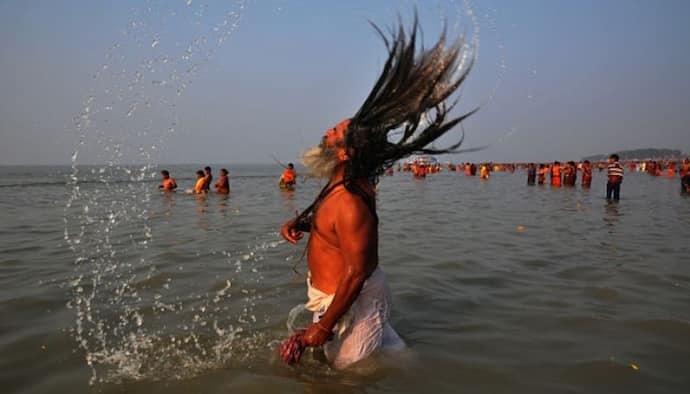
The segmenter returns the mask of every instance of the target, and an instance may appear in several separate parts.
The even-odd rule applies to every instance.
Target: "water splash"
[[[156,230],[151,221],[151,188],[148,182],[157,175],[154,170],[166,138],[177,128],[177,100],[193,82],[201,69],[212,57],[214,49],[224,42],[238,27],[245,8],[245,1],[238,2],[220,18],[207,14],[205,4],[193,5],[191,0],[177,6],[166,2],[148,1],[146,7],[132,10],[131,20],[122,33],[122,40],[106,49],[105,62],[92,74],[93,85],[78,114],[73,119],[77,142],[71,157],[71,168],[64,212],[64,241],[75,254],[74,275],[66,284],[72,295],[67,306],[75,311],[75,323],[71,331],[92,372],[91,383],[145,379],[184,378],[209,368],[220,366],[236,355],[234,349],[242,346],[235,341],[241,335],[250,336],[246,322],[257,321],[252,311],[256,295],[250,289],[224,287],[213,295],[175,296],[174,276],[165,277],[162,283],[155,283],[161,276],[147,250],[156,240]],[[191,25],[195,34],[182,50],[169,39],[171,28],[180,29]],[[230,296],[243,299],[241,311],[234,311],[234,322],[222,317]],[[259,261],[261,254],[257,248],[244,265]],[[257,267],[245,274],[245,281],[260,276]],[[81,162],[106,163],[88,169]]]

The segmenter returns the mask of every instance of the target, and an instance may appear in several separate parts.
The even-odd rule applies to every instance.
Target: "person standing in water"
[[[220,177],[218,181],[214,186],[217,193],[224,194],[229,194],[230,191],[229,186],[228,172],[227,169],[223,168],[220,171]]]
[[[480,179],[483,180],[488,180],[489,178],[489,165],[485,163],[484,162],[481,166],[480,173]]]
[[[589,160],[585,160],[582,165],[581,172],[582,170],[582,179],[581,184],[583,188],[587,188],[591,187],[592,177],[592,166]]]
[[[551,169],[551,185],[555,187],[560,187],[561,185],[561,165],[559,161],[554,161],[552,166]]]
[[[292,189],[295,187],[297,176],[293,163],[288,163],[288,164],[281,176],[279,182],[279,187],[282,189]]]
[[[681,191],[685,193],[690,193],[690,159],[686,157],[680,166],[679,174],[681,181]]]
[[[203,189],[205,193],[209,193],[211,184],[213,178],[212,175],[212,171],[210,166],[206,166],[204,169],[205,172],[204,177],[204,182]]]
[[[619,162],[619,156],[616,154],[611,154],[608,161],[607,174],[608,178],[607,185],[606,197],[609,202],[613,196],[613,201],[618,201],[620,197],[620,186],[622,182],[623,178],[623,168]]]
[[[166,192],[170,192],[174,191],[177,187],[177,185],[175,181],[172,177],[170,177],[169,171],[165,170],[162,170],[161,173],[162,179],[162,183],[158,187],[164,191]]]
[[[529,163],[527,169],[527,185],[535,185],[535,183],[537,172],[536,168],[534,163]]]
[[[459,41],[447,47],[442,41],[419,54],[416,39],[419,29],[416,20],[409,38],[401,27],[387,43],[389,56],[378,82],[356,114],[326,132],[320,144],[304,152],[303,162],[313,175],[329,180],[313,203],[303,212],[283,225],[280,233],[288,242],[297,243],[303,236],[303,232],[310,232],[307,250],[309,273],[307,281],[308,295],[307,309],[314,312],[313,323],[302,332],[297,332],[281,346],[281,355],[286,362],[298,361],[302,347],[323,347],[326,358],[336,369],[343,369],[379,351],[403,349],[405,345],[390,324],[391,298],[386,277],[379,265],[376,195],[369,178],[380,175],[395,162],[413,154],[459,152],[460,141],[446,149],[425,148],[477,110],[446,121],[448,109],[445,101],[465,79],[469,66],[457,72],[464,48]],[[418,129],[425,114],[430,115],[435,121]],[[401,131],[403,138],[392,142],[389,134]]]
[[[546,183],[546,176],[549,171],[547,167],[544,163],[540,163],[542,164],[539,164],[539,169],[537,174],[538,176],[538,185],[542,185]]]
[[[192,193],[195,194],[203,194],[207,193],[206,189],[204,187],[206,181],[203,170],[199,170],[196,172],[197,180],[193,189],[192,188]]]
[[[563,177],[563,184],[566,186],[575,186],[576,182],[577,170],[575,163],[572,161],[570,161],[566,163],[566,164]]]

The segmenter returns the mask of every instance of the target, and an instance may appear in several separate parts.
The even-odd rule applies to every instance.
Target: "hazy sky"
[[[115,162],[194,163],[270,163],[272,154],[284,161],[295,161],[303,149],[318,142],[324,131],[355,112],[371,88],[386,57],[384,46],[366,20],[385,26],[392,25],[399,11],[407,22],[416,4],[427,44],[436,38],[445,18],[453,35],[465,32],[471,39],[478,30],[478,60],[462,93],[460,111],[483,106],[465,125],[465,147],[489,145],[485,151],[448,158],[454,160],[535,161],[570,160],[593,154],[646,147],[690,149],[690,1],[587,0],[358,1],[247,1],[242,7],[230,2],[204,2],[197,0],[143,1],[86,1],[16,0],[0,2],[0,164],[68,164],[74,150],[79,150],[78,163]],[[459,136],[458,130],[437,145],[443,146]]]

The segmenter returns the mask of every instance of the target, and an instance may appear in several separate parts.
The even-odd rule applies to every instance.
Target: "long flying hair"
[[[388,53],[388,58],[378,79],[365,101],[351,120],[345,136],[351,159],[346,165],[346,178],[354,178],[380,175],[397,161],[412,154],[430,154],[453,153],[477,149],[458,150],[464,139],[464,133],[457,142],[446,148],[441,149],[426,147],[478,110],[478,107],[453,119],[445,119],[457,102],[445,103],[465,80],[473,65],[474,57],[469,53],[462,36],[448,46],[445,29],[434,46],[426,50],[420,46],[418,54],[417,38],[420,30],[416,13],[409,35],[405,30],[401,20],[396,31],[390,30],[390,40],[379,27],[371,23],[385,43]],[[390,140],[395,133],[402,135],[396,142]]]
[[[453,153],[472,151],[483,148],[458,150],[464,139],[464,132],[459,141],[446,148],[426,147],[478,110],[477,108],[452,119],[445,119],[457,102],[445,103],[465,80],[472,67],[474,59],[469,53],[462,37],[447,46],[445,29],[434,46],[427,50],[420,46],[418,54],[417,38],[420,30],[416,13],[413,24],[408,36],[401,20],[396,31],[390,31],[390,40],[379,27],[371,23],[385,43],[388,53],[388,58],[378,79],[365,101],[350,121],[345,132],[345,143],[350,158],[345,164],[344,186],[350,190],[354,179],[380,175],[397,161],[410,155],[419,153],[430,154]],[[298,229],[308,231],[312,224],[311,214],[335,185],[327,184],[312,204],[296,218],[295,223]],[[330,160],[325,156],[321,158],[317,148],[311,155],[321,160]],[[391,142],[391,136],[397,133],[402,134],[396,142]]]

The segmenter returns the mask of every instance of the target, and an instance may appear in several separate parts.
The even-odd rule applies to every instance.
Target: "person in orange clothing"
[[[675,162],[670,162],[668,166],[667,172],[670,179],[673,179],[675,175]]]
[[[193,194],[204,194],[208,191],[204,188],[206,181],[204,172],[202,170],[198,170],[196,173],[197,179],[196,183],[192,191]]]
[[[218,193],[225,194],[229,194],[230,190],[229,191],[229,186],[228,173],[227,169],[223,168],[220,171],[220,177],[218,181],[215,185],[216,192]]]
[[[551,169],[551,185],[556,187],[560,187],[561,185],[561,166],[559,161],[554,161],[553,165]]]
[[[288,163],[288,164],[280,178],[279,183],[279,187],[282,189],[292,189],[295,187],[297,176],[293,163]]]
[[[206,166],[204,169],[205,172],[204,179],[203,189],[206,194],[210,191],[210,186],[213,178],[212,175],[212,171],[210,166]]]
[[[421,164],[417,166],[417,170],[415,174],[414,175],[415,177],[424,178],[425,178],[428,171],[427,167],[423,164]]]
[[[582,173],[582,181],[581,183],[582,187],[587,188],[591,187],[592,177],[592,167],[591,163],[587,160],[585,160],[583,164],[581,169]]]
[[[485,163],[481,165],[480,172],[480,179],[483,180],[488,180],[490,175],[489,172],[489,165]]]
[[[177,185],[174,179],[169,175],[169,171],[165,170],[161,171],[162,180],[162,184],[158,186],[160,190],[161,189],[166,192],[170,192],[174,191],[177,187]]]

